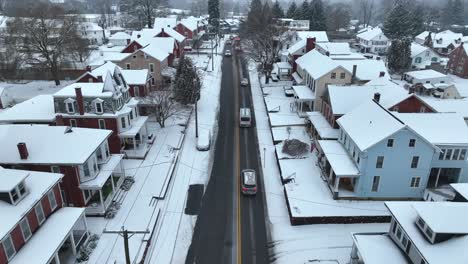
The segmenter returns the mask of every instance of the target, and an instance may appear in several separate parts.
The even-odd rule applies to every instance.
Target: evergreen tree
[[[248,32],[246,33],[251,33],[256,30],[257,30],[262,27],[263,23],[264,16],[258,14],[263,14],[263,6],[261,0],[252,0],[249,12],[247,16],[247,20],[246,25],[247,25],[246,29]]]
[[[453,24],[453,15],[452,13],[454,8],[454,3],[452,0],[448,0],[446,5],[444,9],[443,8],[442,18],[442,22],[444,26],[448,26]]]
[[[451,24],[462,25],[464,25],[464,5],[462,1],[463,0],[454,0],[453,2],[451,16]]]
[[[178,102],[185,105],[195,103],[198,99],[200,95],[201,81],[195,68],[192,62],[188,57],[182,56],[179,62],[174,83],[174,99]]]
[[[298,9],[297,11],[297,6],[295,2],[296,1],[292,1],[292,2],[289,7],[286,13],[286,17],[289,18],[295,18],[297,15]]]
[[[284,12],[278,0],[276,0],[272,8],[272,13],[274,18],[283,18],[284,16]]]
[[[421,33],[425,30],[425,24],[424,26],[426,14],[424,7],[420,6],[416,6],[418,7],[413,8],[412,13],[413,20],[412,21],[412,35],[413,37]]]
[[[220,8],[219,4],[219,0],[208,0],[208,6],[209,22],[210,24],[214,29],[217,32],[219,25],[220,12],[219,8]]]
[[[309,2],[308,4],[307,0],[304,0],[300,8],[300,10],[298,10],[297,15],[298,16],[293,19],[304,20],[308,20],[309,18],[309,10],[310,12],[309,6]]]
[[[327,30],[326,23],[326,19],[323,4],[321,0],[313,0],[310,5],[308,14],[309,12],[310,27],[309,25],[310,30],[319,31],[325,31]]]
[[[400,39],[404,38],[411,37],[414,31],[414,26],[413,21],[412,14],[409,10],[407,4],[403,1],[398,1],[394,7],[387,16],[383,26],[383,31],[386,36],[390,39]]]
[[[396,39],[391,41],[391,44],[389,48],[388,53],[387,60],[388,66],[391,72],[402,74],[410,68],[411,64],[411,40],[408,38],[401,40]]]

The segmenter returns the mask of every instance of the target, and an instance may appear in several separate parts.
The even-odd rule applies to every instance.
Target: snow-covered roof
[[[386,234],[363,233],[361,234],[353,234],[354,244],[357,248],[361,257],[365,264],[407,264],[408,262],[405,257],[402,253],[400,249],[396,246],[392,239]]]
[[[154,44],[158,46],[159,48],[163,50],[169,54],[172,54],[174,51],[175,44],[175,40],[173,38],[163,37],[156,37],[152,40],[152,44]]]
[[[468,218],[468,206],[460,207],[455,204],[453,207],[450,203],[438,204],[434,204],[429,202],[427,203],[414,204],[413,206],[419,215],[431,229],[433,231],[437,233],[454,234],[468,234],[468,221],[466,221]]]
[[[466,199],[468,199],[468,183],[453,183],[449,185],[455,190],[455,191]]]
[[[296,97],[300,100],[313,100],[315,99],[315,95],[311,88],[307,86],[299,85],[301,86],[294,86],[292,87]]]
[[[144,85],[147,83],[148,79],[148,73],[149,73],[148,69],[144,69],[140,70],[121,70],[122,75],[127,83],[127,84],[134,85]]]
[[[383,34],[383,33],[380,27],[376,27],[374,28],[370,28],[363,32],[356,35],[356,37],[369,41],[373,40],[375,38],[381,34]],[[386,37],[383,39],[387,39]]]
[[[387,77],[389,74],[387,68],[382,60],[364,59],[359,59],[355,60],[334,60],[340,65],[347,69],[351,73],[355,64],[357,66],[356,73],[356,78],[362,81],[372,80],[379,77],[382,71]]]
[[[76,208],[66,207],[60,209],[53,213],[41,227],[35,232],[30,240],[18,251],[13,259],[8,263],[15,264],[30,263],[32,259],[36,263],[48,263],[55,255],[75,225],[84,215],[84,208]]]
[[[411,45],[411,57],[413,58],[429,49],[429,48],[414,42],[412,42]]]
[[[75,88],[81,88],[82,93],[83,97],[110,97],[114,94],[113,93],[105,90],[105,83],[75,83],[65,87],[56,93],[55,92],[54,97],[75,97],[76,95]]]
[[[336,129],[332,127],[322,114],[321,112],[307,112],[307,117],[310,121],[315,129],[319,135],[321,139],[338,139],[339,135],[339,129]]]
[[[349,43],[345,42],[324,42],[322,43],[317,43],[317,47],[318,46],[324,50],[325,52],[329,52],[330,56],[335,55],[346,55],[351,54]]]
[[[405,127],[405,124],[396,118],[372,100],[370,98],[368,101],[364,102],[359,106],[353,109],[353,110],[337,120],[338,123],[342,129],[346,131],[346,132],[355,143],[360,150],[363,151],[374,145]]]
[[[116,32],[116,33],[110,36],[109,39],[112,40],[124,40],[131,39],[131,37],[128,33],[124,32]]]
[[[121,69],[119,66],[110,61],[107,62],[103,64],[104,65],[99,66],[90,72],[91,74],[92,75],[96,77],[101,76],[102,76],[103,80],[104,82],[109,72],[113,77],[115,70],[116,72],[116,67],[119,71]]]
[[[10,108],[0,112],[0,123],[5,122],[5,123],[16,122],[45,122],[47,123],[55,121],[55,112],[53,100],[53,95],[39,95],[19,104],[17,104]]]
[[[415,37],[418,39],[423,42],[428,36],[430,33],[432,40],[432,44],[434,48],[445,48],[449,46],[450,44],[457,45],[456,41],[460,40],[460,43],[463,37],[463,33],[455,33],[449,30],[447,30],[437,33],[426,31],[425,31]]]
[[[446,75],[431,69],[427,69],[429,70],[423,70],[407,72],[405,74],[413,78],[421,80],[427,79],[440,78],[448,78],[448,76]]]
[[[199,25],[203,25],[199,22],[201,20],[192,16],[189,17],[181,19],[179,23],[181,24],[191,31],[195,31],[197,28],[197,21]]]
[[[291,54],[295,53],[300,50],[305,48],[306,44],[306,40],[305,39],[301,39],[303,40],[300,40],[294,44],[288,49],[288,53]]]
[[[20,177],[24,179],[25,186],[29,193],[15,205],[13,205],[4,201],[0,200],[0,211],[2,216],[0,218],[0,241],[6,235],[15,227],[28,211],[32,209],[37,202],[56,184],[60,181],[63,176],[62,174],[19,170],[5,169],[0,166],[0,182],[5,182],[12,179],[11,178]]]
[[[464,99],[438,99],[430,97],[421,97],[427,104],[433,108],[438,112],[454,113],[458,113],[464,117],[464,118],[468,118],[468,100]]]
[[[156,17],[154,21],[153,28],[157,29],[166,28],[174,28],[177,24],[177,18],[175,17]]]
[[[121,50],[119,47],[119,51],[111,51],[107,52],[99,50],[93,50],[90,55],[90,56],[87,61],[90,66],[99,66],[109,61],[120,61],[124,59],[130,55],[127,53],[121,53],[120,50]]]
[[[335,175],[340,176],[357,176],[360,174],[359,170],[349,154],[342,144],[336,140],[319,140],[318,143],[323,152],[327,158],[327,160],[332,168]]]
[[[315,50],[312,50],[296,60],[297,65],[298,65],[303,69],[308,72],[310,76],[316,80],[340,66],[337,62]]]
[[[329,98],[332,110],[335,115],[343,115],[351,111],[362,103],[370,99],[374,98],[375,93],[380,93],[380,104],[387,108],[393,106],[408,97],[408,92],[402,87],[386,79],[387,85],[371,85],[367,84],[359,86],[358,85],[344,86],[330,85],[328,86]]]
[[[111,154],[109,160],[104,164],[100,166],[102,166],[98,174],[94,179],[85,181],[85,182],[80,183],[79,188],[85,190],[101,190],[104,185],[109,178],[112,173],[120,163],[123,157],[123,154]]]
[[[395,116],[431,143],[437,145],[443,145],[447,144],[449,145],[456,144],[468,145],[468,127],[462,116],[456,113],[394,113]]]
[[[329,42],[328,36],[326,32],[327,31],[298,31],[296,32],[299,39],[305,40],[308,38],[316,38],[316,42]]]
[[[141,49],[141,51],[150,56],[154,58],[159,61],[164,61],[169,55],[165,48],[160,47],[157,43],[152,43]]]
[[[0,142],[2,142],[2,150],[0,153],[0,164],[83,164],[108,137],[112,134],[111,130],[80,128],[74,127],[70,129],[64,126],[28,125],[0,125]],[[29,154],[27,159],[21,159],[17,147],[17,143],[25,143]]]
[[[463,225],[467,226],[468,210],[468,203],[450,202],[386,202],[387,207],[411,240],[411,241],[425,259],[427,263],[468,263],[468,253],[466,249],[468,246],[468,236],[464,235],[450,238],[449,240],[434,244],[430,243],[415,224],[418,216],[418,211],[414,208],[421,206],[425,206],[432,207],[433,210],[429,210],[429,217],[433,217],[438,218],[442,217],[447,225],[453,225],[458,226]],[[442,207],[456,208],[461,213],[456,213],[456,217],[449,214],[445,214],[445,210],[452,212],[452,209],[447,209]],[[436,207],[441,207],[440,210]],[[440,213],[440,216],[435,215]]]

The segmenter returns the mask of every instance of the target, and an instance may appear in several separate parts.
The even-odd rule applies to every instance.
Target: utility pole
[[[214,61],[213,46],[213,40],[211,37],[211,53],[212,67],[212,71],[214,71]]]
[[[196,100],[195,105],[195,117],[196,133],[196,138],[198,138],[198,113],[197,108],[198,100]]]
[[[109,231],[105,229],[104,229],[103,233],[110,234],[117,234],[123,237],[124,241],[124,246],[125,254],[126,264],[131,264],[129,248],[129,244],[128,241],[133,235],[138,234],[148,234],[150,233],[148,229],[145,231],[129,231],[122,226],[122,230],[118,231]],[[129,237],[129,233],[131,234]]]

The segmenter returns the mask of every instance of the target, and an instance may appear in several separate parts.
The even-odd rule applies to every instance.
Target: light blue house
[[[456,114],[426,114],[422,113],[408,114],[391,113],[376,102],[369,100],[336,121],[340,127],[340,135],[338,140],[318,140],[319,160],[319,165],[322,169],[322,175],[327,181],[335,199],[343,198],[370,199],[422,199],[425,189],[456,182],[464,182],[468,180],[464,172],[468,164],[466,152],[468,148],[468,129],[462,117]],[[439,153],[443,153],[443,159],[439,160]]]

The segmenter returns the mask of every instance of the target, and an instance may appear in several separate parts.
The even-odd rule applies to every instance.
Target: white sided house
[[[357,41],[360,48],[360,52],[363,53],[382,54],[386,53],[389,45],[389,41],[382,31],[378,26],[374,28],[370,28],[356,35]]]
[[[415,69],[425,69],[429,68],[432,64],[439,63],[440,63],[440,56],[430,48],[414,42],[411,45],[411,50],[412,68]]]

